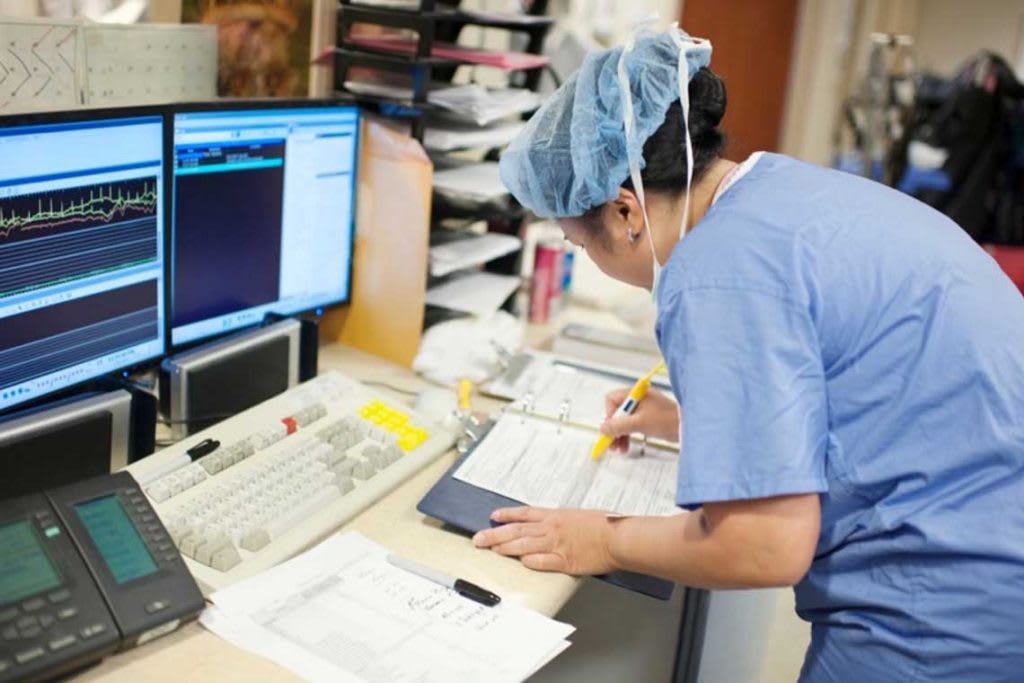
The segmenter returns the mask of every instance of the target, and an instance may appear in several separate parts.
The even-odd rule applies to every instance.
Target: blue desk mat
[[[493,510],[503,507],[519,506],[523,503],[455,479],[454,474],[471,451],[458,459],[417,505],[417,509],[422,513],[465,531],[472,533],[494,526],[489,518]],[[612,584],[662,600],[668,600],[673,592],[674,582],[636,573],[623,571],[596,577]]]

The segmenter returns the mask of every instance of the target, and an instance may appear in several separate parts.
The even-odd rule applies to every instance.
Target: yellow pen
[[[660,363],[648,373],[639,379],[631,389],[626,399],[613,414],[611,418],[632,414],[636,409],[639,403],[646,395],[650,387],[651,381],[654,375],[665,371],[665,363]],[[613,442],[615,438],[602,434],[598,438],[592,450],[592,459],[598,460]]]
[[[462,412],[467,414],[470,412],[471,406],[470,399],[473,387],[472,382],[467,379],[461,379],[458,384],[458,402],[459,408]]]

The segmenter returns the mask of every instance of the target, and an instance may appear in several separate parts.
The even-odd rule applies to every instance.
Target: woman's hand
[[[606,420],[601,426],[601,433],[616,438],[611,447],[615,451],[624,452],[628,451],[628,439],[630,434],[639,433],[652,438],[674,441],[678,439],[680,426],[678,405],[669,397],[658,391],[651,389],[641,401],[633,414],[612,418],[613,413],[628,397],[630,389],[625,388],[608,393],[606,397]]]
[[[604,512],[585,510],[562,510],[525,507],[498,509],[490,517],[501,526],[479,532],[472,539],[478,548],[489,548],[503,555],[519,557],[524,565],[535,570],[560,572],[575,575],[593,575],[609,573],[615,569],[609,549],[612,522]]]

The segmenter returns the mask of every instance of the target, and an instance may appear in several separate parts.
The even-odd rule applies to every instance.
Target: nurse
[[[515,197],[537,215],[557,219],[569,241],[584,248],[604,273],[653,291],[658,308],[657,334],[679,406],[652,392],[632,417],[605,423],[606,432],[621,439],[634,432],[682,441],[676,502],[686,511],[673,517],[610,518],[601,512],[521,508],[495,511],[499,526],[479,533],[473,541],[537,569],[585,576],[629,569],[708,589],[795,586],[798,614],[812,624],[812,640],[800,679],[805,682],[948,681],[983,683],[1024,681],[1024,300],[992,260],[943,214],[879,184],[772,154],[757,154],[737,164],[722,158],[725,86],[707,67],[711,46],[674,29],[666,33],[641,33],[627,47],[594,54],[548,101],[501,159],[501,175]],[[623,399],[624,392],[609,398],[610,409]]]

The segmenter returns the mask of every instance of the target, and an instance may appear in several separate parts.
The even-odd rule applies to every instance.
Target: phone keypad
[[[85,639],[84,631],[88,631],[91,637],[106,631],[108,627],[104,624],[81,623],[80,608],[75,603],[73,591],[66,587],[58,587],[47,592],[28,597],[17,603],[5,605],[0,611],[0,676],[38,665],[38,661],[49,656],[57,656]],[[60,534],[61,530],[50,512],[42,511],[30,515],[39,533],[46,539],[52,539]]]

